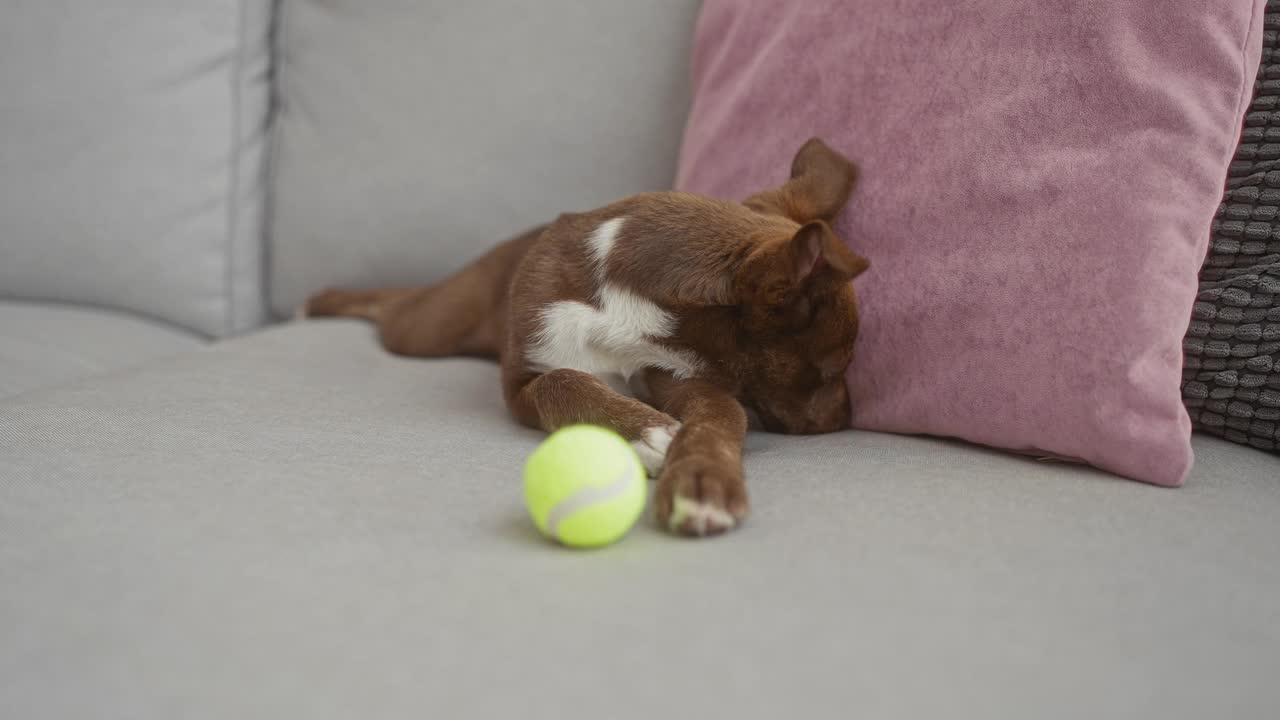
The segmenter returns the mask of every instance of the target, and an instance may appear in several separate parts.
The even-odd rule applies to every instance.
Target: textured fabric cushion
[[[307,294],[328,285],[422,283],[438,279],[498,241],[566,211],[586,209],[638,191],[670,188],[688,99],[688,58],[697,0],[618,0],[513,2],[509,0],[426,0],[419,2],[374,3],[363,0],[283,0],[281,15],[278,121],[274,149],[271,294],[275,311],[288,316]]]
[[[1231,167],[1227,193],[1214,222],[1210,253],[1201,272],[1200,290],[1185,344],[1183,397],[1195,428],[1267,450],[1280,449],[1280,218],[1280,143],[1276,142],[1280,132],[1280,56],[1275,32],[1267,32],[1253,100],[1246,120],[1242,140]],[[1280,2],[1268,2],[1267,23],[1280,23]]]
[[[1187,488],[1175,492],[1120,481],[1085,467],[1046,464],[950,442],[862,432],[810,437],[750,435],[745,459],[756,511],[740,532],[707,542],[672,539],[645,521],[620,545],[592,554],[564,551],[541,541],[522,508],[519,465],[542,435],[519,427],[504,414],[496,367],[475,360],[412,361],[383,354],[368,327],[346,322],[315,322],[276,329],[133,371],[0,403],[0,717],[9,718],[493,718],[873,718],[1159,718],[1268,717],[1280,702],[1274,671],[1280,664],[1280,458],[1204,436],[1195,441],[1202,460]]]
[[[849,377],[858,427],[955,437],[1006,448],[1082,459],[1122,475],[1162,485],[1180,485],[1192,462],[1189,419],[1180,401],[1181,344],[1195,294],[1196,278],[1259,55],[1262,0],[1143,2],[1028,3],[1017,0],[971,3],[732,2],[708,0],[699,20],[694,62],[695,99],[682,153],[679,188],[733,199],[784,180],[792,153],[810,135],[820,135],[862,165],[860,186],[837,228],[873,265],[858,282],[863,306],[862,334]]]
[[[267,112],[269,1],[134,0],[103,3],[52,0],[6,4],[0,24],[0,297],[81,303],[134,311],[217,336],[255,325],[263,317],[262,256],[263,139]]]
[[[42,304],[0,302],[0,398],[57,385],[70,380],[128,367],[149,360],[199,348],[205,343],[189,332],[116,313],[94,309]]]

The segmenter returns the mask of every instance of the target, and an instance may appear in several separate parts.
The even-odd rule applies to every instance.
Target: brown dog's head
[[[768,431],[791,433],[821,433],[847,428],[852,412],[843,374],[851,360],[858,327],[856,296],[850,281],[869,267],[869,261],[850,250],[829,224],[845,205],[857,180],[856,166],[816,138],[808,141],[793,159],[790,179],[782,187],[753,195],[743,203],[754,212],[770,217],[761,225],[766,230],[755,250],[739,265],[733,283],[741,314],[739,324],[743,401],[754,410]]]

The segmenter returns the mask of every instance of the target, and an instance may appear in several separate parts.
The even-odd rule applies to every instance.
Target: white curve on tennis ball
[[[629,461],[615,479],[606,485],[585,488],[569,496],[553,507],[548,514],[546,523],[548,532],[553,537],[560,538],[559,525],[576,512],[588,506],[612,500],[624,495],[633,483],[637,481],[637,464]]]

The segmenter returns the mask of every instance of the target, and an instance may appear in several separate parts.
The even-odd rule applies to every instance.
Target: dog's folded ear
[[[758,212],[784,216],[802,224],[818,220],[832,222],[846,204],[856,184],[858,173],[857,166],[816,137],[808,140],[799,150],[793,159],[790,179],[778,188],[754,194],[745,201],[745,205]]]
[[[787,245],[786,256],[792,282],[801,283],[812,277],[822,277],[846,283],[865,271],[870,265],[868,260],[849,249],[832,230],[825,221],[817,220],[805,224],[796,233]]]
[[[834,286],[847,283],[870,267],[869,261],[846,246],[825,221],[818,220],[804,224],[790,235],[777,238],[759,247],[737,270],[734,286],[740,301],[766,306],[784,304],[805,293],[821,293]]]

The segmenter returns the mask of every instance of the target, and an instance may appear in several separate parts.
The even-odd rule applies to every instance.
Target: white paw
[[[672,531],[701,536],[721,533],[733,528],[736,523],[735,519],[726,509],[706,503],[677,496],[673,502],[673,508],[668,523]]]
[[[633,441],[631,445],[639,457],[648,474],[652,477],[656,477],[664,464],[666,455],[671,443],[681,426],[677,423],[669,426],[653,426],[644,430],[640,439]]]

